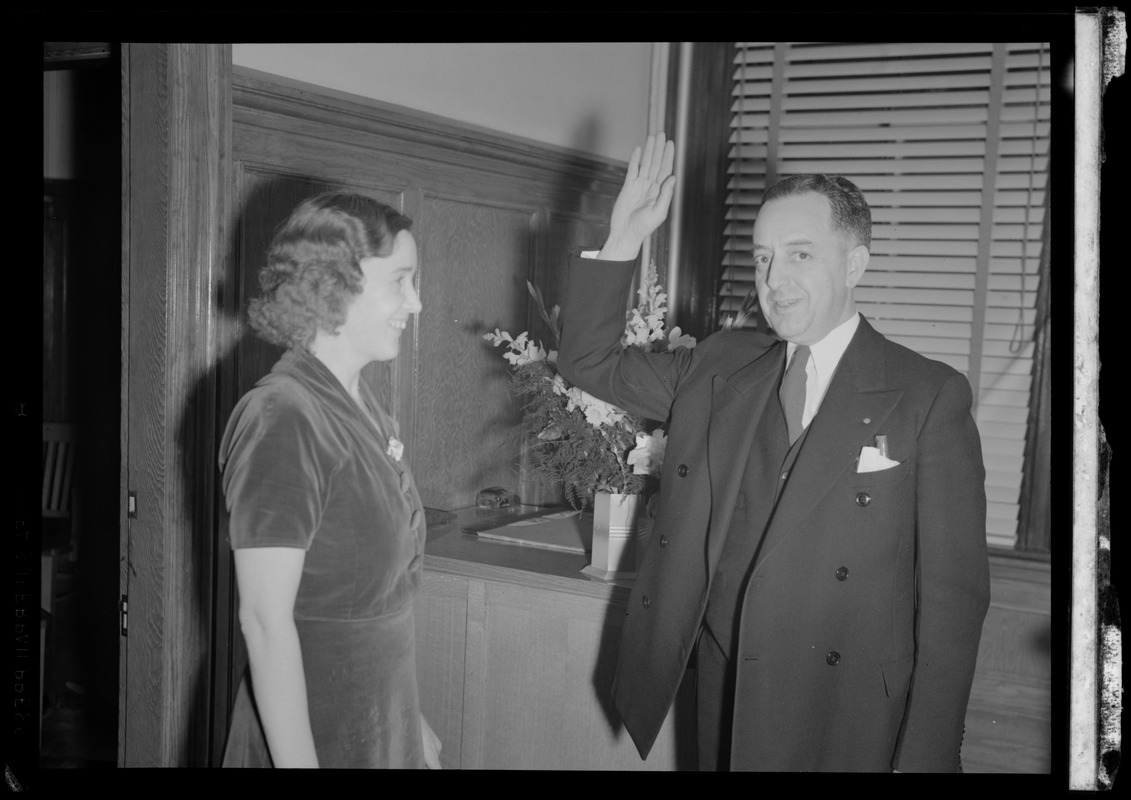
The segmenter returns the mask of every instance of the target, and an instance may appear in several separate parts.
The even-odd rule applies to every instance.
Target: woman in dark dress
[[[368,363],[396,359],[401,333],[422,307],[415,286],[417,252],[407,219],[392,208],[357,194],[329,193],[303,202],[277,232],[259,279],[263,292],[249,307],[250,324],[262,338],[289,350],[235,407],[222,440],[220,458],[239,593],[239,618],[250,662],[236,696],[224,766],[329,767],[439,767],[440,744],[420,712],[416,680],[413,600],[420,580],[425,536],[424,510],[404,457],[396,422],[383,411],[360,372]]]

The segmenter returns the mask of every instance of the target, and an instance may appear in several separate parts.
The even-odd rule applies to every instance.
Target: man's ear
[[[846,285],[850,288],[855,287],[865,272],[869,263],[870,255],[868,248],[864,245],[857,245],[848,252],[847,257],[847,266]]]

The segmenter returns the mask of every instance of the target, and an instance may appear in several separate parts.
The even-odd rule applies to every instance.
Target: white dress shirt
[[[846,321],[828,333],[824,339],[810,346],[811,356],[806,367],[806,399],[802,416],[802,426],[807,427],[817,412],[836,368],[857,329],[860,317],[856,312]],[[787,365],[798,345],[793,343],[787,343]]]

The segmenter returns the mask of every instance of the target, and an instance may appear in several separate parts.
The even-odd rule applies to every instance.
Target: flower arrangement
[[[556,371],[557,350],[546,350],[524,331],[516,337],[498,329],[484,336],[493,346],[507,345],[503,355],[512,368],[512,391],[526,399],[523,428],[532,449],[535,474],[550,481],[561,481],[566,497],[574,508],[590,506],[595,493],[640,494],[656,486],[667,438],[662,428],[599,399],[570,384]],[[651,263],[642,276],[638,305],[628,312],[622,346],[657,351],[696,346],[694,337],[683,335],[677,326],[665,334],[664,320],[667,312],[667,296],[658,285],[655,265]],[[528,282],[528,288],[557,343],[559,338],[558,305],[548,314],[540,291]]]

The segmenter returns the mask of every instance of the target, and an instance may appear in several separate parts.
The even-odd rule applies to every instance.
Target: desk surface
[[[631,581],[606,582],[585,575],[580,571],[588,565],[588,556],[576,553],[481,539],[477,535],[460,531],[470,522],[491,513],[472,508],[457,511],[455,520],[446,524],[429,525],[425,551],[425,568],[429,571],[511,583],[627,602]]]

